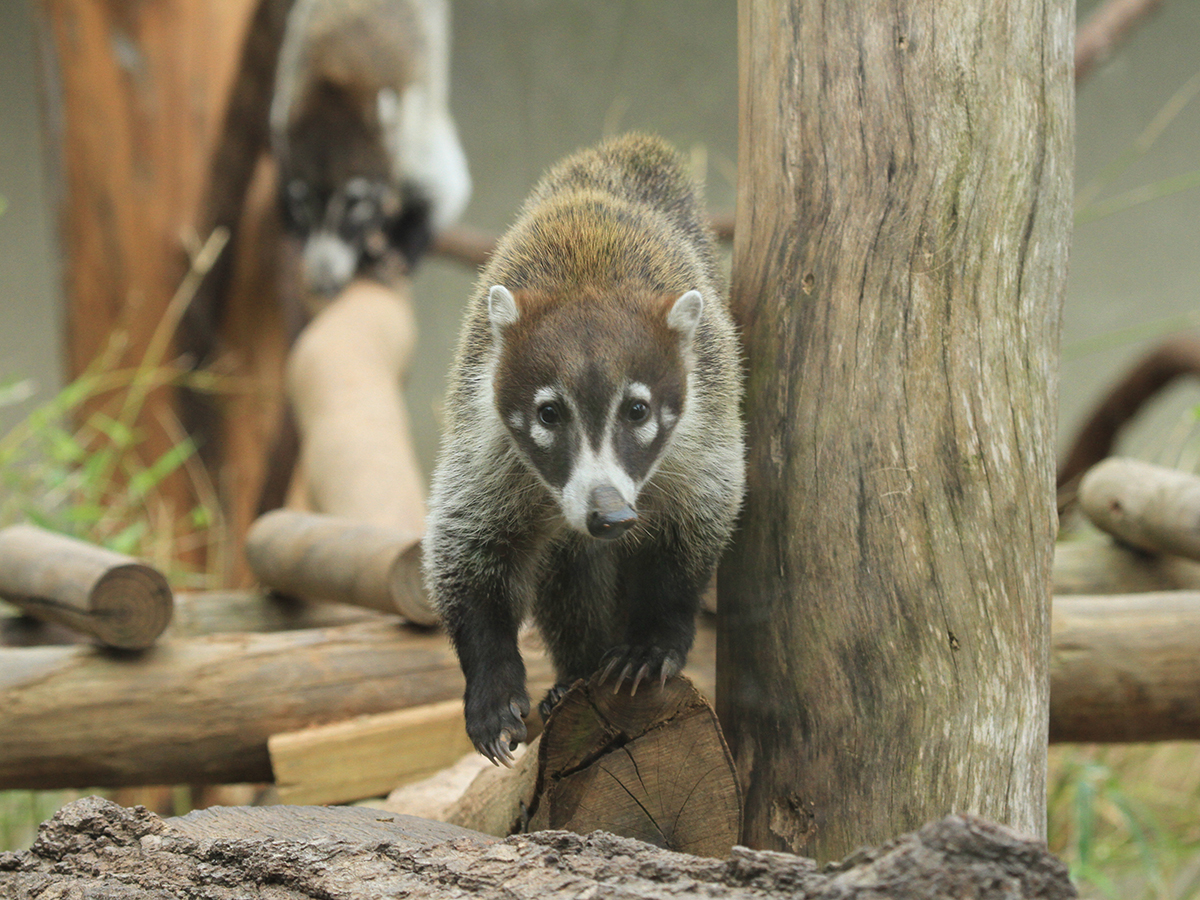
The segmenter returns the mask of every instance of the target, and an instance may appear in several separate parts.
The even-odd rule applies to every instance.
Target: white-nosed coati
[[[547,711],[570,683],[605,666],[618,682],[664,681],[680,670],[692,645],[700,595],[731,532],[743,495],[740,354],[700,201],[678,155],[657,138],[630,134],[565,159],[540,181],[483,273],[466,314],[447,403],[447,427],[434,477],[424,555],[427,583],[465,671],[465,725],[475,747],[494,762],[505,762],[526,731],[522,718],[530,709],[516,632],[528,613],[541,629],[559,681],[543,703]]]
[[[304,242],[303,267],[307,289],[321,296],[335,293],[356,273],[397,250],[412,267],[435,234],[458,218],[470,194],[470,182],[465,160],[448,107],[449,24],[446,0],[297,0],[287,19],[270,116],[273,149],[280,167],[280,199],[286,229]]]

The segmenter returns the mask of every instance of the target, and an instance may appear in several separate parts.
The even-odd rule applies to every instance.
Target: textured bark
[[[1051,557],[1056,526],[1052,461],[1058,342],[1072,190],[1072,3],[1062,0],[904,2],[890,6],[811,0],[742,0],[739,6],[740,100],[739,184],[732,301],[747,347],[748,498],[734,549],[720,568],[718,711],[744,783],[747,843],[832,858],[954,810],[971,811],[1035,834],[1044,829]]]
[[[798,900],[883,900],[919,897],[971,897],[980,900],[1062,900],[1076,896],[1063,866],[1043,846],[998,826],[968,817],[949,817],[875,849],[863,850],[836,866],[820,872],[811,859],[737,848],[724,860],[703,859],[600,832],[584,837],[564,832],[542,832],[499,841],[447,825],[359,808],[219,809],[164,821],[143,809],[126,810],[97,798],[85,798],[64,808],[44,826],[30,851],[0,854],[0,892],[16,900],[53,896],[103,897],[107,900],[149,900],[169,896],[198,896],[218,900],[262,897],[274,900],[381,900],[398,897],[555,900],[584,897],[647,898],[756,898],[785,895]]]

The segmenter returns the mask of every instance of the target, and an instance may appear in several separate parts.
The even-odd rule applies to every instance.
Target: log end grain
[[[173,595],[165,577],[155,569],[139,563],[131,563],[110,569],[96,582],[91,595],[93,635],[104,644],[118,649],[144,649],[152,645],[170,624],[173,612]]]
[[[742,802],[733,762],[712,709],[686,677],[676,677],[662,687],[644,685],[635,695],[594,679],[575,683],[551,714],[540,742],[537,801],[529,829],[563,829],[584,833],[599,829],[638,839],[669,849],[704,856],[724,856],[739,841]]]

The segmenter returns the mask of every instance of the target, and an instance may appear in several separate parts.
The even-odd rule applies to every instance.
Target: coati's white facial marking
[[[606,359],[603,345],[589,339],[591,321],[586,313],[569,328],[554,322],[548,331],[510,328],[523,314],[511,290],[499,283],[487,292],[487,317],[495,339],[490,374],[493,386],[491,401],[496,404],[515,448],[557,503],[569,528],[605,540],[618,537],[636,525],[638,496],[644,484],[653,477],[670,445],[670,437],[685,407],[692,342],[703,316],[704,300],[697,290],[685,291],[664,311],[666,323],[681,346],[658,349],[647,330],[647,344],[621,344],[621,358]],[[609,321],[598,319],[594,327],[613,327]],[[671,354],[661,362],[655,352]],[[535,372],[542,385],[530,381]]]
[[[643,447],[648,447],[657,437],[659,430],[659,420],[653,411],[651,390],[648,386],[639,382],[631,382],[626,391],[625,416],[633,425],[633,434],[636,441]]]
[[[593,491],[602,486],[614,487],[624,503],[632,509],[636,509],[636,501],[641,486],[628,474],[617,455],[613,439],[618,412],[623,405],[624,397],[619,392],[610,404],[598,450],[588,439],[578,441],[577,456],[561,495],[560,504],[564,517],[572,528],[588,534],[588,518],[592,508]]]
[[[532,439],[541,449],[549,449],[555,442],[556,434],[555,427],[558,423],[557,418],[562,415],[559,407],[565,404],[559,395],[559,391],[553,387],[542,387],[534,394],[534,416],[531,422],[529,432]]]

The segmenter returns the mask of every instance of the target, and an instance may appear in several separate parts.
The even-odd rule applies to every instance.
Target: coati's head
[[[640,490],[654,472],[685,409],[694,338],[705,304],[698,290],[663,295],[641,290],[605,292],[603,296],[585,291],[567,299],[495,285],[488,295],[488,315],[499,352],[493,383],[496,407],[519,452],[554,496],[569,526],[597,538],[617,538],[638,521],[637,503]]]
[[[400,251],[412,265],[429,241],[429,204],[410,187],[396,183],[374,105],[342,85],[324,82],[312,89],[288,126],[285,140],[277,150],[280,160],[280,202],[285,230],[303,242],[302,266],[306,287],[313,293],[327,296],[336,293],[363,267],[383,257],[391,248]]]

